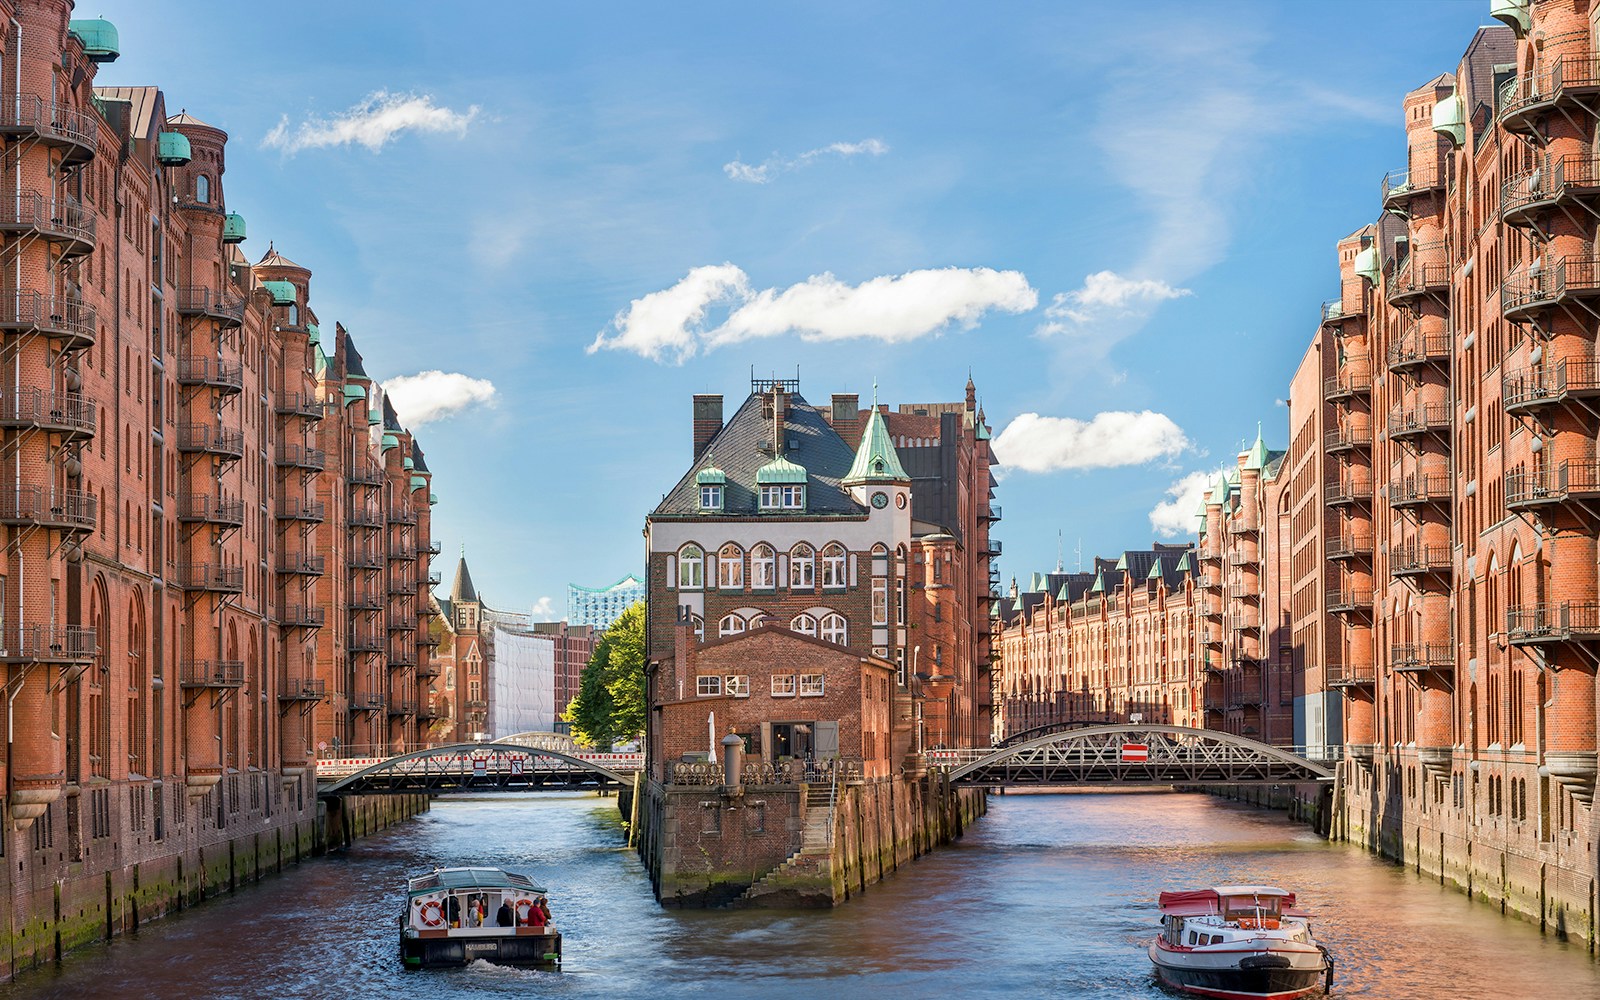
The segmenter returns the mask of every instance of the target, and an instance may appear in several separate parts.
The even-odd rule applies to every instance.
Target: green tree
[[[608,749],[614,742],[641,736],[645,725],[644,683],[645,653],[645,604],[638,601],[615,620],[596,642],[594,650],[580,677],[579,692],[567,708],[566,719],[572,723],[574,739],[587,746]]]

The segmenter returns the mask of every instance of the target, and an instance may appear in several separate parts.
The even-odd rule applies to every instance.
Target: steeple
[[[1258,433],[1254,443],[1246,454],[1245,470],[1264,471],[1270,460],[1269,451],[1262,438],[1261,426],[1258,422]]]
[[[452,602],[477,602],[478,598],[472,582],[465,558],[463,544],[451,591],[450,598]]]
[[[875,481],[908,483],[910,479],[900,463],[882,414],[878,407],[875,383],[873,404],[852,466],[841,482],[846,485]]]

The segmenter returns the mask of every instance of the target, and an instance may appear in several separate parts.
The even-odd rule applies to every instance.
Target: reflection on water
[[[39,971],[0,991],[0,1000],[28,997],[463,997],[662,998],[695,996],[856,997],[1166,997],[1152,982],[1144,946],[1156,931],[1155,897],[1160,890],[1232,882],[1267,882],[1295,889],[1339,963],[1334,996],[1434,1000],[1451,997],[1600,997],[1600,970],[1583,949],[1541,936],[1537,929],[1345,846],[1329,844],[1278,816],[1196,795],[1010,795],[991,799],[991,811],[958,845],[922,859],[842,908],[830,912],[666,911],[655,906],[639,860],[625,849],[614,800],[575,794],[440,799],[430,814],[236,894],[144,928],[138,935],[75,953],[60,970]],[[546,883],[565,942],[566,968],[560,973],[501,968],[481,962],[462,970],[407,972],[398,963],[395,934],[404,877],[435,864],[504,864]]]

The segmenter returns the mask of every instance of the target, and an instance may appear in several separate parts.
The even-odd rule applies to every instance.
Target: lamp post
[[[918,671],[918,664],[920,653],[920,644],[914,646],[913,651],[912,674],[910,680],[914,685],[912,692],[916,730],[916,753],[920,756],[923,751],[922,688],[922,676]]]

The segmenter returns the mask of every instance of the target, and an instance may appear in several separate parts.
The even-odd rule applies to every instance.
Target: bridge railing
[[[384,747],[382,755],[356,756],[322,756],[317,759],[317,775],[320,780],[332,780],[349,776],[403,755]],[[482,743],[454,754],[442,754],[429,758],[430,764],[422,766],[447,767],[452,765],[466,767],[475,761],[496,757],[500,751],[523,749],[519,744]],[[575,759],[625,773],[643,770],[642,753],[603,753],[579,751],[567,754]],[[531,766],[537,770],[558,770],[569,766],[556,758],[537,756],[531,758]],[[415,746],[404,752],[432,749],[427,746]]]

